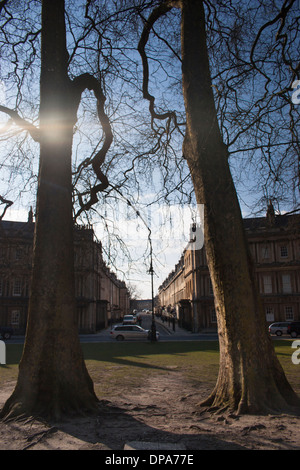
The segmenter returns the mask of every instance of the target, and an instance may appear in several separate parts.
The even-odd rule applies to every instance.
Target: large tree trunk
[[[255,277],[244,232],[241,213],[229,166],[227,148],[223,143],[217,120],[206,44],[205,19],[202,1],[196,0],[182,0],[182,58],[183,90],[185,102],[187,123],[187,132],[184,144],[184,155],[187,160],[193,180],[198,204],[204,204],[205,246],[214,292],[218,324],[220,351],[220,363],[219,374],[216,386],[210,397],[203,404],[221,408],[227,407],[241,413],[257,413],[272,410],[283,410],[290,406],[300,406],[300,400],[291,388],[278,361],[270,338],[268,334],[265,319],[255,281]]]
[[[32,288],[30,300],[26,338],[16,388],[2,410],[2,417],[35,414],[57,418],[65,413],[94,408],[97,402],[92,383],[85,366],[78,335],[75,298],[74,271],[71,171],[72,133],[76,116],[72,111],[71,90],[67,72],[67,58],[63,0],[44,0],[42,6],[42,54],[40,120],[41,139],[40,146],[40,164],[37,201],[37,212],[34,243]]]

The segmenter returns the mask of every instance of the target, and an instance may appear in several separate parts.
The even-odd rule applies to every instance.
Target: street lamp
[[[151,288],[152,308],[152,315],[151,334],[151,341],[153,342],[157,340],[156,335],[156,326],[154,312],[154,295],[153,278],[154,272],[152,260],[152,243],[151,245],[151,253],[150,251],[151,258],[151,262],[149,272],[151,276]]]
[[[128,206],[132,207],[136,214],[136,216],[140,218],[144,224],[148,231],[148,239],[150,247],[150,267],[148,272],[151,274],[151,285],[152,307],[152,316],[151,333],[150,338],[152,342],[157,341],[156,334],[156,326],[154,312],[154,294],[153,277],[154,273],[153,264],[153,256],[152,241],[151,236],[152,234],[151,229],[143,218],[140,213],[127,198],[123,196],[119,189],[113,186],[112,186],[121,196],[121,197],[127,201]]]

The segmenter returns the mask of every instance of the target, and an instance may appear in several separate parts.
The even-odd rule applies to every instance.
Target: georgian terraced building
[[[266,217],[244,219],[244,225],[249,245],[255,264],[258,284],[263,302],[267,322],[300,320],[300,215],[286,215],[274,216],[271,210]],[[175,312],[179,322],[182,326],[194,331],[200,331],[204,329],[217,329],[217,323],[212,286],[206,260],[205,248],[195,251],[185,250],[180,260],[168,277],[159,288],[159,303],[161,309]]]
[[[110,321],[117,321],[125,314],[129,313],[130,303],[130,297],[125,283],[119,280],[116,276],[106,265],[103,260],[101,243],[96,240],[92,227],[80,226],[75,225],[74,229],[75,259],[75,282],[78,317],[78,328],[81,333],[93,333],[107,326]],[[30,288],[33,244],[34,224],[31,211],[27,222],[0,221],[0,326],[12,326],[17,334],[23,334],[26,328],[28,304]]]

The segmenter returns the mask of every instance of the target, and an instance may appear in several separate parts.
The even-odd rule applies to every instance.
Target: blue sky
[[[166,154],[162,145],[158,156],[141,159],[145,167],[136,168],[136,180],[125,181],[124,198],[128,197],[147,223],[151,225],[154,255],[155,287],[156,289],[177,263],[188,241],[190,225],[193,219],[193,210],[186,198],[179,202],[180,196],[165,203],[162,197],[159,204],[147,205],[157,199],[157,194],[163,196],[163,191],[162,176],[154,170],[156,164],[165,165],[167,161],[176,161],[175,169],[181,158],[181,142],[174,144],[174,160],[168,160],[172,153]],[[141,83],[132,81],[135,93],[122,82],[114,77],[115,67],[122,66],[130,58],[129,73],[134,77],[135,67],[140,67],[140,57],[130,49],[130,44],[124,36],[124,47],[116,57],[116,63],[112,69],[112,76],[108,75],[106,84],[107,98],[107,108],[114,125],[116,144],[108,158],[106,169],[109,178],[115,185],[122,181],[124,168],[132,162],[138,151],[146,154],[151,148],[151,143],[144,137],[150,121],[148,113],[144,123],[140,121],[144,110],[148,110],[148,102],[141,99]],[[116,272],[118,277],[137,285],[142,297],[149,297],[151,292],[150,277],[147,271],[150,265],[148,239],[148,232],[144,223],[119,200],[105,208],[102,199],[99,204],[99,217],[92,220],[97,237],[102,241],[107,254],[111,253],[111,266]],[[3,156],[0,169],[0,194],[16,201],[5,216],[6,220],[27,220],[28,209],[35,204],[36,178],[38,163],[38,146],[28,139],[24,141],[24,134],[18,134],[16,143],[2,142],[0,132],[0,151]],[[153,80],[150,89],[163,109],[171,104],[180,112],[183,108],[179,75],[181,65],[164,46],[153,34],[149,48],[151,76]],[[78,126],[82,132],[76,134],[74,142],[74,162],[79,163],[91,153],[101,138],[101,129],[95,111],[95,101],[91,93],[83,96],[86,107],[81,107]],[[38,113],[37,97],[39,80],[38,75],[28,73],[23,83],[24,87],[20,95],[16,94],[14,87],[18,81],[14,83],[0,81],[0,104],[14,107],[17,101],[20,110],[28,120],[37,121]],[[243,217],[251,216],[251,206],[262,197],[262,190],[250,168],[246,168],[245,160],[238,154],[231,159],[234,177],[238,191]],[[78,49],[80,59],[74,59],[72,72],[82,72],[81,57],[85,55],[84,41],[81,41],[82,49]],[[156,47],[160,47],[160,53],[170,68],[165,70],[157,61]],[[69,35],[69,45],[71,49],[76,42],[76,34],[81,35],[79,20],[73,36]],[[165,168],[169,184],[175,181],[171,165]],[[136,121],[132,126],[127,117],[132,110],[136,113]],[[110,235],[103,228],[103,218],[106,211]],[[110,44],[107,40],[101,60],[105,66],[104,56],[108,53]],[[7,120],[6,116],[0,113],[0,129]],[[165,34],[164,23],[162,28],[156,25],[157,34]],[[247,108],[248,88],[242,88],[245,94],[245,111]],[[116,243],[117,238],[124,241],[124,250]],[[169,35],[168,40],[175,39],[171,46],[176,48],[176,37]],[[256,84],[252,91],[259,94],[261,88]],[[89,62],[89,72],[93,70],[94,59]],[[27,59],[32,51],[28,42]],[[169,77],[173,84],[168,92]],[[21,61],[18,65],[18,71],[23,70]],[[238,121],[235,131],[243,123]],[[173,17],[177,17],[179,13],[174,10]],[[4,73],[2,60],[0,73]],[[31,22],[30,13],[26,21]],[[250,6],[255,9],[254,1]],[[215,63],[219,63],[217,54]],[[137,189],[133,183],[139,184]],[[281,206],[282,212],[286,208]]]

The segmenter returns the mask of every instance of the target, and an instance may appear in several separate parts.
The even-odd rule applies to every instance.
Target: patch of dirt
[[[179,372],[170,370],[163,374],[151,375],[148,380],[131,391],[121,390],[119,395],[106,397],[100,401],[98,415],[89,417],[78,417],[57,423],[45,423],[35,420],[7,423],[0,422],[0,450],[122,450],[128,441],[145,441],[175,444],[187,450],[245,450],[249,449],[264,450],[293,450],[300,449],[300,417],[287,415],[249,416],[237,416],[229,414],[212,415],[206,412],[200,413],[196,410],[196,404],[211,392],[204,387],[196,389],[194,384],[185,382]],[[0,392],[0,408],[11,394],[14,384],[7,384]]]

